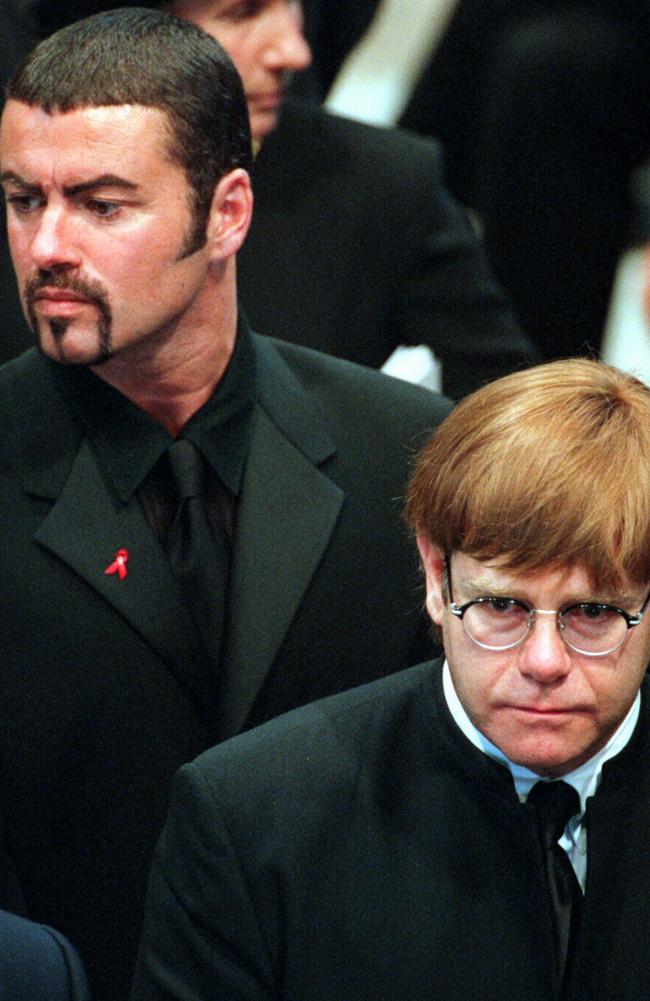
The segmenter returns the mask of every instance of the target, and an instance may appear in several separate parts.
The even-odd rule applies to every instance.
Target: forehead
[[[241,42],[250,37],[255,38],[258,24],[275,22],[275,17],[288,9],[302,9],[299,0],[172,0],[164,7],[167,11],[179,17],[192,21],[222,42],[227,49],[229,45]]]
[[[84,173],[87,169],[140,174],[154,173],[170,163],[167,151],[169,131],[166,116],[161,110],[137,105],[124,105],[80,108],[72,111],[48,113],[42,109],[9,99],[5,107],[0,124],[0,168],[3,172],[15,170],[23,178],[26,172],[33,181],[45,178],[67,180],[70,173]]]
[[[250,20],[264,13],[269,7],[300,6],[299,0],[170,0],[165,5],[165,9],[179,17],[185,17],[192,20],[197,20],[219,17],[223,15],[235,17],[239,21]]]

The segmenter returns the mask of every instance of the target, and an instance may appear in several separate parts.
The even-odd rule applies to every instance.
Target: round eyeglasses
[[[623,644],[630,629],[640,623],[650,600],[650,592],[638,614],[632,615],[613,605],[595,602],[579,602],[558,610],[535,609],[518,600],[505,597],[483,597],[469,601],[460,606],[452,601],[449,606],[452,613],[462,620],[467,635],[477,644],[487,650],[502,651],[513,648],[523,642],[533,627],[537,616],[555,616],[562,640],[574,651],[587,656],[604,656],[614,651]]]

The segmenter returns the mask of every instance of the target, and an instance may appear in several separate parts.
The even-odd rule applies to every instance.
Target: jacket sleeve
[[[87,980],[79,957],[67,939],[51,928],[25,919],[2,910],[0,914],[0,1001],[89,1001]]]
[[[132,1001],[269,1001],[277,997],[273,985],[273,967],[268,946],[263,937],[241,864],[220,811],[197,766],[188,764],[176,776],[168,819],[157,848],[150,876],[143,933],[133,986]]]
[[[67,983],[67,992],[60,995],[68,1001],[90,1001],[89,989],[84,969],[78,954],[63,935],[51,928],[43,925],[43,932],[52,938],[55,949],[63,963],[65,972],[64,979]]]

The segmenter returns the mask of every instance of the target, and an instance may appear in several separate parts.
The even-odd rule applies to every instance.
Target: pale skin
[[[193,22],[217,39],[231,57],[242,79],[247,100],[253,137],[260,143],[277,126],[279,115],[292,75],[310,65],[312,55],[304,36],[301,4],[295,0],[173,0],[164,7],[170,13]]]
[[[164,112],[136,105],[84,108],[59,115],[10,99],[0,122],[0,171],[7,200],[9,243],[24,307],[30,298],[25,289],[31,278],[40,285],[32,295],[31,310],[42,351],[59,362],[87,365],[175,435],[209,398],[227,366],[234,347],[237,321],[235,256],[245,238],[252,216],[252,195],[248,174],[240,168],[227,173],[216,186],[207,225],[205,246],[188,256],[182,256],[192,224],[189,187],[184,171],[168,157]],[[110,309],[111,356],[103,357],[100,329],[102,309],[87,290],[99,289]]]
[[[553,616],[540,616],[523,644],[500,653],[479,648],[466,634],[462,622],[449,611],[449,601],[442,588],[445,557],[426,537],[417,540],[426,577],[426,604],[430,617],[442,630],[445,651],[456,691],[473,724],[512,761],[544,776],[559,777],[579,766],[601,749],[628,713],[645,674],[650,654],[650,616],[628,632],[622,647],[601,658],[586,657],[566,647]],[[604,601],[636,614],[644,600],[649,586],[628,581],[615,593],[595,593],[585,568],[561,566],[521,575],[500,569],[496,562],[479,561],[459,551],[452,555],[454,601],[460,604],[478,597],[507,595],[540,609],[556,610],[576,601]]]

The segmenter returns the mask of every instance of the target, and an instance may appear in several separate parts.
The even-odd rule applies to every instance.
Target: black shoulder
[[[39,370],[41,366],[42,360],[38,352],[35,348],[31,348],[20,355],[0,365],[0,389],[12,384],[19,384],[23,381],[27,381],[32,379],[35,372]]]
[[[287,102],[276,137],[269,139],[269,149],[276,145],[286,151],[291,145],[295,148],[309,144],[310,156],[319,160],[321,165],[336,164],[342,169],[355,172],[361,181],[369,182],[368,170],[374,184],[378,176],[385,180],[391,176],[401,179],[405,177],[420,181],[423,175],[429,185],[432,178],[442,181],[442,169],[443,159],[441,147],[435,140],[398,128],[381,128],[330,113],[320,106],[293,99]]]
[[[22,448],[21,443],[26,426],[36,418],[30,403],[38,395],[33,383],[39,368],[39,361],[36,350],[32,349],[0,366],[0,426],[2,430],[0,437],[0,456],[3,452],[12,463]]]
[[[255,335],[263,351],[274,353],[281,358],[303,390],[319,409],[328,425],[368,434],[369,438],[377,433],[388,441],[411,441],[413,433],[425,437],[448,415],[454,404],[443,395],[364,366],[295,344]],[[425,441],[414,442],[415,448]]]
[[[51,463],[52,455],[61,451],[63,443],[73,448],[80,438],[80,431],[72,427],[68,411],[55,388],[52,375],[52,363],[35,349],[31,349],[0,367],[0,457],[3,468],[17,467],[21,469]]]
[[[255,788],[261,777],[265,787],[288,774],[313,774],[318,762],[345,760],[360,763],[370,745],[381,744],[413,714],[428,713],[434,696],[433,679],[441,661],[429,661],[298,708],[213,747],[196,758],[191,766],[210,780],[213,775],[219,784],[229,784],[228,776],[236,776],[235,786]]]
[[[88,996],[87,983],[78,955],[67,940],[57,932],[50,928],[2,911],[0,915],[0,961],[3,967],[3,974],[0,986],[0,999],[15,999],[28,998],[32,1001],[87,1001]],[[10,964],[1,958],[10,959]]]

